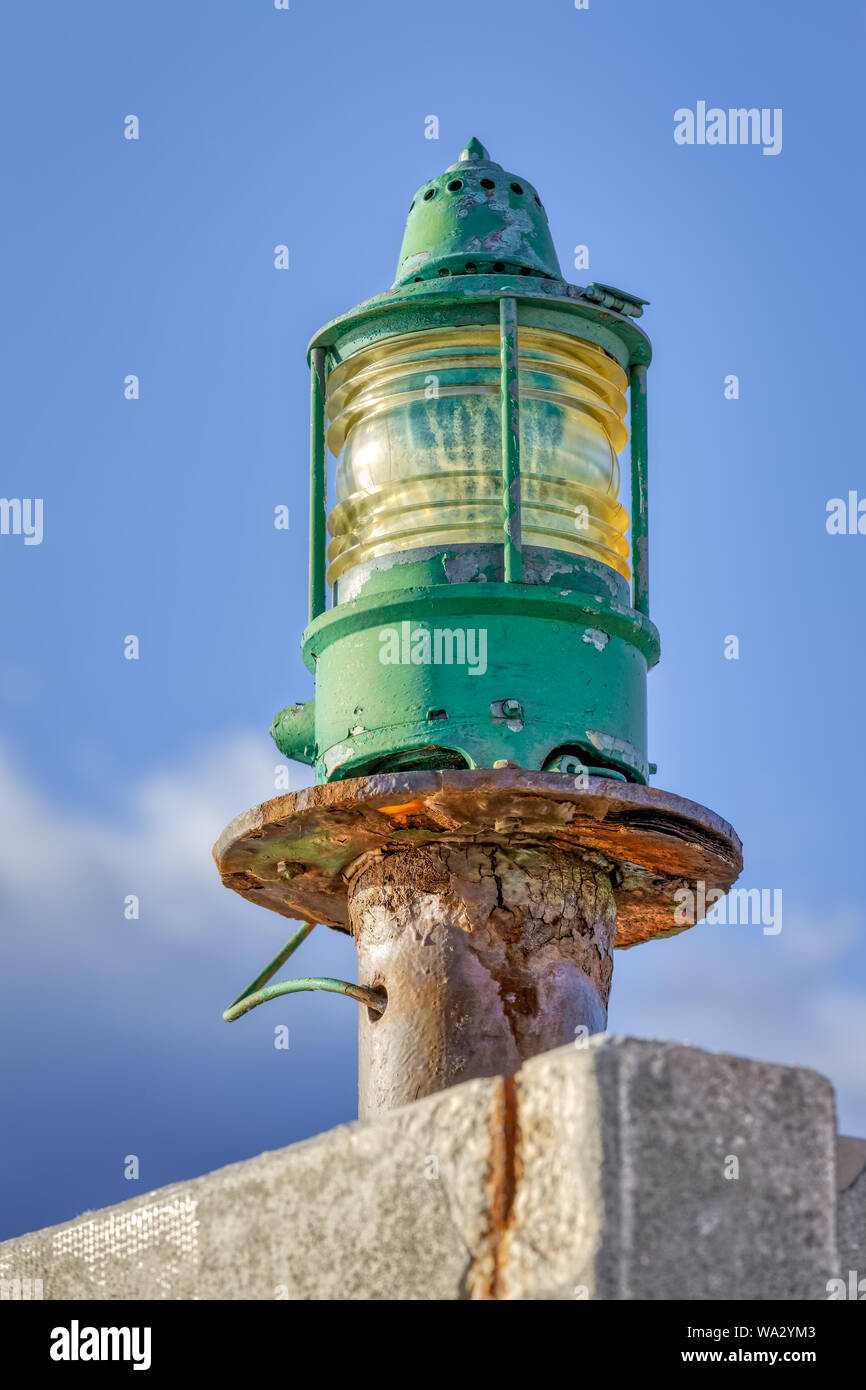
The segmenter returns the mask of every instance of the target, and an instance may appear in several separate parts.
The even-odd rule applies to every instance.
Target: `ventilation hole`
[[[419,276],[415,276],[417,277],[414,277],[414,282],[417,283],[422,282],[423,278],[423,277]]]
[[[464,267],[465,271],[471,273],[477,272],[478,267],[476,263],[471,262],[467,262]]]
[[[415,204],[415,200],[413,199],[412,203],[410,204],[409,213],[411,213],[414,208]]]
[[[482,178],[480,181],[481,187],[488,189],[493,189],[495,185],[494,181],[487,178]]]
[[[493,262],[493,266],[492,268],[494,273],[499,273],[504,272],[505,268],[505,264],[501,261]]]
[[[523,189],[521,185],[515,181],[510,184],[511,191],[520,196],[523,192]]]
[[[445,267],[439,269],[438,273],[440,277],[445,277],[450,276],[451,272],[449,268],[443,268]]]
[[[375,1023],[379,1022],[383,1016],[384,1010],[381,1012],[367,1005],[367,1015],[370,1022]],[[381,982],[377,982],[373,987],[384,996],[385,1004],[385,1009],[387,1009],[387,991]]]
[[[449,191],[455,192],[460,190],[463,186],[463,181],[459,179],[454,179],[447,186]]]
[[[434,197],[436,192],[436,188],[430,188],[424,193],[423,197],[425,201],[428,201]]]
[[[462,754],[453,749],[427,745],[426,747],[400,751],[359,766],[355,765],[347,775],[354,777],[375,775],[380,773],[458,769],[469,769],[469,762]]]
[[[521,267],[519,271],[519,275],[527,276],[533,273],[529,267]]]
[[[437,720],[442,720],[447,719],[447,713],[445,709],[428,709],[426,717],[428,721]]]

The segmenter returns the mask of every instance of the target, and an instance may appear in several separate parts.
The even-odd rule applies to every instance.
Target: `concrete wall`
[[[832,1088],[815,1073],[665,1043],[603,1036],[535,1058],[514,1077],[472,1081],[363,1124],[356,1123],[0,1245],[0,1279],[40,1281],[46,1299],[524,1299],[825,1299],[828,1280],[866,1246],[866,1177],[846,1188],[844,1251],[839,1257],[835,1224],[837,1152]]]
[[[845,1297],[850,1298],[855,1289],[858,1300],[866,1299],[866,1140],[840,1137],[838,1152],[839,1157],[837,1220],[839,1252],[839,1268],[846,1289]]]

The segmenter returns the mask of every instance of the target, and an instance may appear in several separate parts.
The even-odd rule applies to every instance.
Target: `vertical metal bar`
[[[505,580],[509,582],[523,582],[520,479],[518,344],[517,311],[515,298],[503,297],[500,301],[500,414],[501,422],[504,571]]]
[[[309,621],[313,620],[326,610],[326,548],[327,458],[325,398],[325,349],[318,347],[311,352],[310,436],[310,506],[309,539]]]
[[[631,488],[631,539],[633,582],[633,607],[645,616],[649,617],[648,520],[648,468],[647,433],[646,365],[633,365],[630,370]]]

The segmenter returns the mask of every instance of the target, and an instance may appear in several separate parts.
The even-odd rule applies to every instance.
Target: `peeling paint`
[[[323,756],[323,761],[328,777],[332,774],[337,768],[355,756],[355,748],[338,744],[327,751]]]

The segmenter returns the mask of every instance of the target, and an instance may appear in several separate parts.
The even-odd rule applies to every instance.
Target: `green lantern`
[[[313,765],[319,783],[387,771],[512,766],[533,770],[579,771],[643,784],[650,773],[646,744],[646,673],[658,658],[658,635],[647,614],[646,371],[652,350],[637,323],[644,301],[604,285],[571,286],[562,277],[540,194],[524,177],[506,172],[475,139],[443,174],[420,188],[411,202],[395,285],[323,328],[311,342],[310,621],[303,638],[304,660],[317,679],[315,699],[280,711],[271,732],[285,756]],[[631,429],[629,509],[625,506],[619,466]],[[328,454],[336,457],[334,508],[326,515]]]

